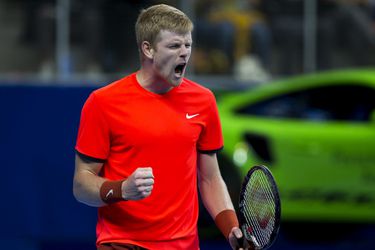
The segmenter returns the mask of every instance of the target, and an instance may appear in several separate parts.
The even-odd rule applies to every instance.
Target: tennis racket
[[[253,243],[255,249],[267,249],[273,244],[278,234],[280,224],[281,212],[281,206],[279,194],[277,186],[273,176],[269,169],[265,166],[253,166],[248,172],[242,184],[239,200],[239,213],[240,227],[244,235],[248,242]]]

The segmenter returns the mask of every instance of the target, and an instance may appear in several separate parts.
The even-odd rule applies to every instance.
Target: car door
[[[248,121],[242,131],[242,138],[250,148],[250,160],[251,164],[263,163],[269,165],[279,183],[282,194],[283,208],[283,216],[290,219],[327,220],[343,219],[350,221],[366,220],[370,218],[375,222],[375,144],[375,122],[372,118],[375,107],[375,89],[363,85],[346,83],[340,84],[311,86],[307,88],[276,95],[245,106],[236,110],[237,116],[248,116]]]

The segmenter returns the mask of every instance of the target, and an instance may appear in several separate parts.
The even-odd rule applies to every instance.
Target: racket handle
[[[239,238],[236,238],[236,239],[238,243],[238,247],[235,249],[238,250],[241,248],[245,249],[244,248],[245,246],[244,242],[245,244],[245,237],[243,236]],[[254,236],[251,235],[251,242],[248,243],[253,246],[255,249],[259,249],[260,245],[257,241]]]
[[[242,236],[239,238],[236,237],[236,239],[238,243],[238,247],[235,249],[237,250],[241,248],[244,248],[244,236]]]

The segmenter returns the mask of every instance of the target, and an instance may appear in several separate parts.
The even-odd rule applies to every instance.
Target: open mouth
[[[181,77],[183,75],[185,67],[186,67],[186,63],[180,63],[182,64],[178,64],[175,68],[175,75],[179,77]]]

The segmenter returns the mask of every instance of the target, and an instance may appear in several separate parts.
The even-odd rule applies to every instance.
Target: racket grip
[[[244,248],[244,236],[242,236],[239,238],[236,237],[236,239],[238,243],[238,247],[235,249],[237,250],[241,248]]]

